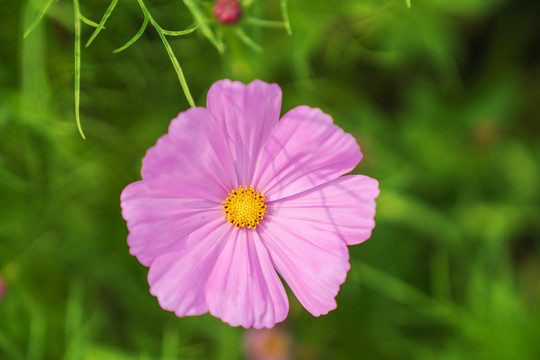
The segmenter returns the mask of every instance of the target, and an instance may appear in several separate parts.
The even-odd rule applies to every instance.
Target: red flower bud
[[[240,3],[236,0],[218,0],[214,3],[213,10],[215,16],[221,23],[225,24],[229,24],[236,23],[240,18],[242,14],[242,8]]]

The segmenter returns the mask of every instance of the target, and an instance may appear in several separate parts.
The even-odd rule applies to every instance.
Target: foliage
[[[381,187],[374,235],[367,243],[351,248],[351,272],[338,297],[338,309],[321,318],[312,318],[292,297],[291,312],[283,327],[292,337],[294,359],[540,359],[540,281],[540,201],[540,103],[539,4],[531,0],[413,0],[378,0],[244,1],[245,15],[237,25],[221,25],[211,18],[211,0],[84,1],[0,1],[0,59],[0,233],[0,273],[7,290],[0,302],[0,359],[243,359],[243,329],[232,328],[211,316],[179,319],[161,309],[148,291],[145,269],[127,252],[125,224],[120,215],[119,194],[125,185],[139,178],[140,162],[145,152],[167,128],[169,120],[192,104],[204,105],[207,89],[216,79],[231,78],[247,82],[255,78],[279,83],[284,91],[284,111],[301,104],[323,108],[347,131],[355,134],[365,156],[356,171],[380,179]],[[80,75],[80,114],[87,141],[78,137],[73,107],[74,83]],[[80,49],[81,68],[74,59],[74,47]]]

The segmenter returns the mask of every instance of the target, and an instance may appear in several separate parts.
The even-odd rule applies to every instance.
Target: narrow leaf
[[[79,11],[79,17],[81,21],[88,25],[96,28],[99,27],[99,24],[87,18]]]
[[[220,41],[216,37],[211,29],[207,24],[203,14],[196,4],[191,0],[183,0],[185,5],[192,14],[200,26],[202,31],[203,35],[207,37],[212,44],[217,48],[220,53],[224,53],[224,44]]]
[[[280,21],[266,20],[252,17],[248,17],[250,18],[245,19],[245,22],[252,25],[260,27],[275,28],[286,28],[287,26],[285,22]]]
[[[80,93],[81,51],[81,17],[79,5],[79,0],[73,0],[74,10],[75,41],[74,48],[74,59],[75,63],[74,65],[75,79],[74,83],[75,103],[75,116],[78,129],[81,136],[85,141],[86,138],[82,129],[80,118]]]
[[[144,0],[137,0],[144,14],[148,19],[157,32],[162,41],[171,61],[176,72],[182,88],[187,100],[191,107],[195,107],[195,103],[190,92],[188,85],[181,67],[168,41],[167,40],[163,30],[150,14],[143,1]]]
[[[285,24],[286,29],[289,35],[292,35],[291,25],[290,24],[288,12],[288,7],[287,0],[281,0],[281,3],[282,17]]]
[[[252,49],[257,52],[263,52],[263,48],[259,45],[246,34],[245,33],[241,28],[236,29],[236,33],[238,37],[244,44]]]
[[[36,18],[25,32],[23,36],[25,38],[30,34],[33,29],[37,26],[48,10],[48,9],[54,0],[47,0],[39,12]]]
[[[179,31],[172,31],[164,29],[162,29],[162,31],[165,35],[174,36],[179,36],[189,34],[193,32],[197,29],[199,28],[199,24],[197,24],[187,29]]]
[[[88,47],[97,36],[104,27],[105,24],[108,19],[114,10],[118,2],[118,0],[112,0],[111,4],[110,5],[100,21],[99,25],[91,36],[85,46]]]
[[[143,23],[141,27],[134,37],[121,47],[113,51],[113,53],[117,53],[122,51],[126,49],[134,43],[141,37],[145,30],[149,21],[147,16],[145,14]]]

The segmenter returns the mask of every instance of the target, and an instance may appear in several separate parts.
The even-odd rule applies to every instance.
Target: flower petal
[[[164,252],[151,264],[148,276],[148,281],[150,285],[150,293],[157,297],[160,305],[163,309],[176,312],[176,316],[199,315],[208,311],[204,291],[207,280],[219,255],[220,250],[226,242],[234,228],[222,221],[214,221],[189,235],[185,240],[187,244],[182,248],[173,252]]]
[[[121,194],[122,215],[126,221],[129,230],[128,241],[131,254],[136,256],[143,265],[149,266],[158,255],[172,246],[177,246],[186,236],[206,223],[211,219],[224,218],[221,207],[208,201],[198,199],[170,197],[150,190],[144,181],[138,181],[127,186]]]
[[[319,228],[323,228],[335,234],[349,245],[359,244],[369,238],[375,225],[374,217],[376,204],[375,199],[379,194],[378,181],[369,177],[361,175],[349,175],[337,179],[301,193],[273,202],[269,202],[268,206],[275,215],[288,220],[300,220],[311,223]]]
[[[266,249],[262,244],[257,232],[251,229],[235,229],[235,235],[227,241],[221,252],[206,286],[206,298],[210,313],[233,326],[241,326],[248,328],[252,326],[256,328],[271,327],[276,323],[284,320],[288,312],[288,302],[283,285],[274,269]]]
[[[302,220],[282,218],[268,213],[264,220],[257,228],[262,240],[270,255],[273,263],[279,273],[287,283],[300,302],[312,315],[317,316],[323,315],[336,308],[337,305],[335,299],[341,284],[345,281],[347,272],[350,268],[348,248],[345,243],[334,233],[327,229]]]
[[[298,193],[334,179],[352,170],[362,158],[362,154],[353,136],[345,133],[342,129],[333,124],[332,118],[318,109],[305,106],[299,106],[286,113],[276,126],[261,152],[255,169],[253,184],[256,188],[261,190],[271,201]]]
[[[226,198],[228,190],[237,186],[237,179],[229,151],[215,120],[205,108],[192,108],[180,113],[178,117],[172,120],[167,134],[159,138],[156,144],[148,150],[143,160],[142,175],[144,181],[153,189],[172,196],[197,198],[220,202]]]
[[[250,185],[256,160],[261,148],[268,138],[272,130],[279,120],[282,96],[280,87],[276,84],[270,84],[256,80],[247,85],[229,80],[223,80],[215,83],[210,89],[207,96],[207,107],[209,111],[218,122],[222,136],[227,139],[230,152],[234,161],[234,167],[239,177],[239,185]]]

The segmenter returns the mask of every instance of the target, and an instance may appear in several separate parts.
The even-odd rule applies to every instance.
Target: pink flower
[[[288,298],[276,271],[280,274],[305,308],[316,317],[337,308],[335,298],[350,268],[348,246],[358,244],[369,238],[374,227],[375,199],[379,193],[377,180],[361,175],[342,176],[355,168],[363,156],[355,139],[334,124],[331,117],[319,109],[302,106],[296,107],[279,119],[282,95],[279,86],[256,80],[248,85],[224,80],[215,83],[208,92],[206,108],[190,108],[171,121],[169,129],[145,155],[142,166],[142,179],[127,186],[121,194],[122,213],[129,230],[128,243],[132,254],[149,269],[148,279],[151,294],[157,297],[161,307],[180,316],[199,315],[208,312],[233,326],[264,328],[284,320],[288,312]]]

